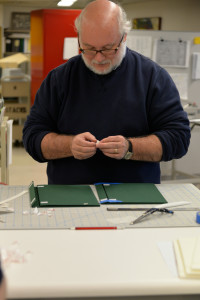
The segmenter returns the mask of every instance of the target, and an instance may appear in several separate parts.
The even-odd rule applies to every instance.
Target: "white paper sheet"
[[[200,79],[200,51],[199,53],[195,52],[197,53],[193,53],[192,60],[192,79],[196,80],[199,79]]]
[[[191,268],[195,270],[199,270],[200,272],[200,237],[197,237],[195,243],[193,253],[191,264]]]
[[[182,237],[175,241],[174,240],[175,253],[178,266],[178,270],[180,278],[194,278],[199,279],[200,277],[199,260],[199,254],[200,244],[199,246],[200,237]]]
[[[188,83],[189,79],[188,78],[188,74],[184,73],[170,73],[170,75],[172,78],[179,92],[180,96],[181,99],[184,100],[188,100]]]
[[[176,264],[174,252],[173,247],[173,243],[170,241],[159,241],[157,244],[162,255],[169,268],[171,272],[174,277],[178,277]]]
[[[7,166],[11,164],[12,164],[12,132],[13,120],[8,120],[7,123]]]
[[[69,37],[71,38],[64,38],[63,56],[63,59],[66,60],[67,60],[76,55],[78,55],[79,51],[78,53],[78,38],[74,37],[76,38]]]
[[[164,67],[189,68],[189,59],[190,45],[190,41],[179,41],[169,40],[159,39],[161,40],[156,39],[154,42],[153,56],[153,60],[157,62],[159,64]]]
[[[147,57],[151,58],[152,56],[152,37],[148,36],[127,36],[127,47]]]

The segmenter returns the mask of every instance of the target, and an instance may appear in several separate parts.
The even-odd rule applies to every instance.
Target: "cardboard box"
[[[17,141],[22,141],[22,137],[23,133],[22,134],[23,130],[23,125],[13,125],[13,141],[19,140]]]
[[[26,119],[28,114],[29,114],[29,104],[23,103],[10,103],[5,101],[5,116],[8,116],[10,120],[11,119]]]
[[[16,53],[18,54],[11,55],[0,59],[0,67],[3,68],[16,68],[22,64],[23,63],[28,62],[30,61],[28,57],[28,56],[25,55],[21,53]]]
[[[24,81],[2,81],[1,83],[2,87],[2,91],[1,92],[3,97],[30,97],[30,82]]]

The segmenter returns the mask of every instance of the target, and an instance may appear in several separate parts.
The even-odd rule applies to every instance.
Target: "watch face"
[[[124,158],[127,160],[128,160],[132,157],[133,153],[128,151],[125,156]]]

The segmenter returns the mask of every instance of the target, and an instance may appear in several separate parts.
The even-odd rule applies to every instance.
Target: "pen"
[[[114,228],[114,230],[118,228],[114,226],[115,227],[75,227],[71,229],[80,230],[113,230]]]

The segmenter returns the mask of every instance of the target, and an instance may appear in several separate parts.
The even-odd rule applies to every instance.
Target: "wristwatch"
[[[132,157],[133,153],[132,144],[130,140],[128,138],[127,140],[129,144],[128,150],[123,158],[123,159],[128,160]]]

